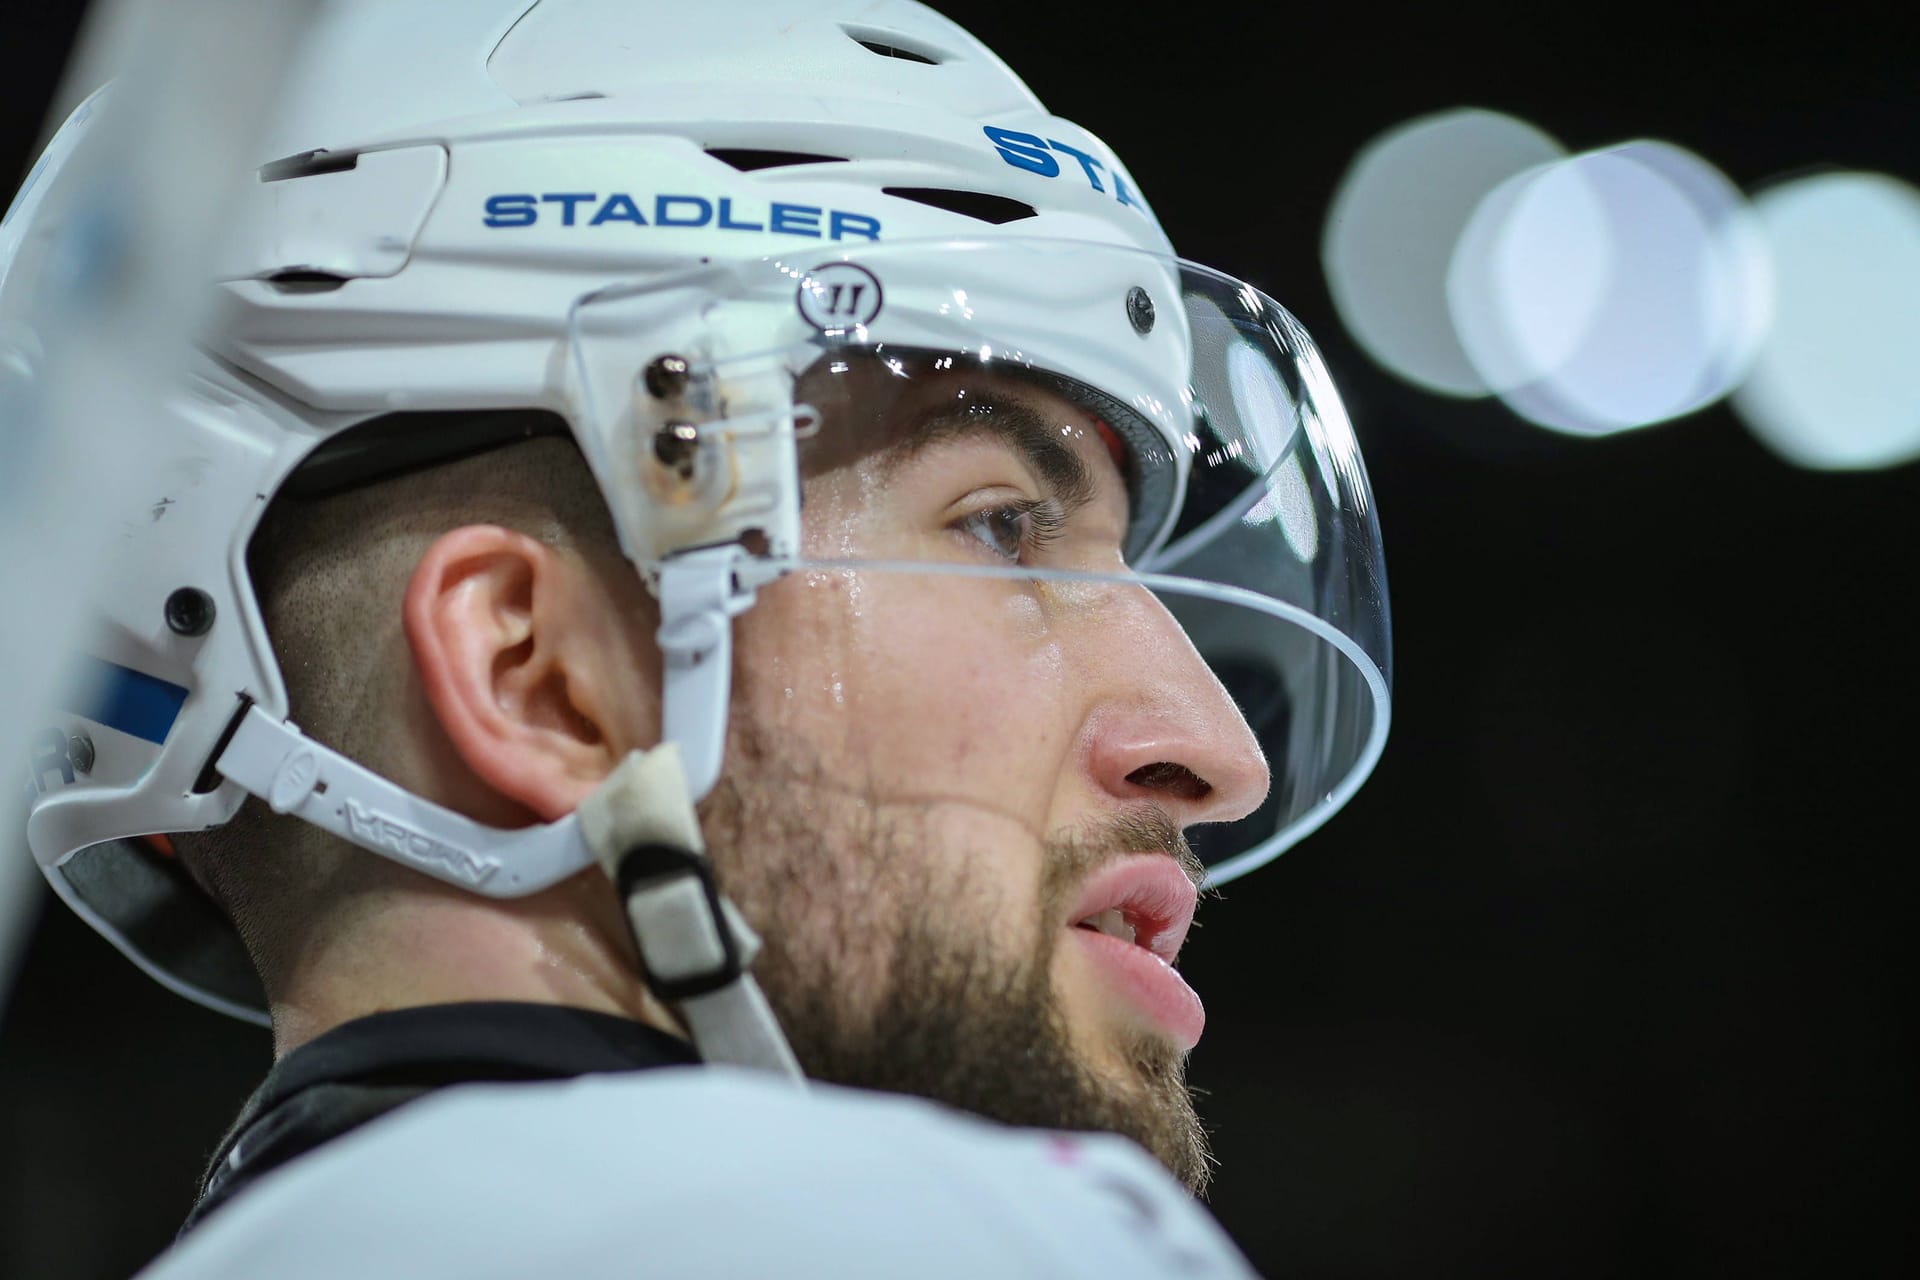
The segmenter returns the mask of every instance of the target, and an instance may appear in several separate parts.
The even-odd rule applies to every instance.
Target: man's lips
[[[1197,889],[1175,860],[1164,854],[1137,854],[1120,858],[1089,879],[1068,921],[1076,925],[1105,910],[1118,909],[1128,917],[1136,929],[1135,943],[1148,949],[1170,964],[1178,957],[1197,905]]]
[[[1173,1038],[1183,1050],[1191,1049],[1200,1037],[1206,1019],[1199,998],[1172,967],[1189,928],[1197,902],[1197,890],[1179,865],[1165,854],[1139,854],[1121,859],[1090,878],[1068,921],[1078,941],[1109,985]],[[1090,919],[1117,910],[1135,933],[1132,941],[1097,929]]]

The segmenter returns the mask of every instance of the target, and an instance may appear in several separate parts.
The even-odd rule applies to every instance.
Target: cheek
[[[1066,661],[1039,602],[1006,582],[889,573],[800,572],[772,585],[740,623],[739,699],[757,724],[771,729],[789,746],[805,743],[805,766],[886,799],[967,802],[1017,820],[1034,836],[1044,835],[1048,809],[1067,767],[1079,718],[1066,677]]]

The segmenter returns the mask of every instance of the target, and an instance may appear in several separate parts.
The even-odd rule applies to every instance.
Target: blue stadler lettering
[[[597,228],[620,224],[663,229],[704,228],[733,232],[766,232],[838,241],[851,239],[880,240],[882,228],[880,218],[856,212],[778,201],[763,205],[734,198],[682,193],[662,193],[644,197],[626,192],[552,192],[548,193],[498,193],[485,198],[482,222],[487,228],[525,228],[543,225],[573,228]]]

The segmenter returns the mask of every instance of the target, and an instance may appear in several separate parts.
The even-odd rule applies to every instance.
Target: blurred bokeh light
[[[1486,196],[1509,179],[1565,155],[1561,145],[1535,127],[1511,116],[1478,109],[1457,109],[1426,116],[1390,130],[1364,147],[1340,183],[1325,223],[1321,255],[1335,305],[1350,332],[1371,357],[1398,376],[1434,392],[1479,397],[1491,390],[1456,338],[1445,289],[1456,243]]]
[[[1676,418],[1722,398],[1743,375],[1764,332],[1770,293],[1764,253],[1745,202],[1733,184],[1703,159],[1669,143],[1636,141],[1571,157],[1512,178],[1480,204],[1461,237],[1448,278],[1448,299],[1459,338],[1478,371],[1517,414],[1540,425],[1573,435],[1601,435]]]
[[[1734,408],[1758,438],[1788,461],[1810,468],[1854,469],[1890,466],[1920,457],[1920,237],[1920,190],[1889,175],[1841,172],[1806,177],[1778,184],[1754,201],[1776,277],[1775,321],[1750,376],[1733,398]]]
[[[1508,114],[1460,107],[1392,127],[1360,148],[1336,190],[1323,229],[1321,258],[1335,307],[1357,345],[1396,376],[1427,391],[1457,397],[1496,396],[1520,418],[1562,434],[1598,437],[1683,417],[1727,398],[1759,439],[1788,462],[1816,469],[1877,469],[1920,457],[1920,278],[1920,190],[1887,174],[1834,172],[1780,182],[1752,201],[1710,161],[1668,141],[1638,140],[1569,155],[1543,130]]]

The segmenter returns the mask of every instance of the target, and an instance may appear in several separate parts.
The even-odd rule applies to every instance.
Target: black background
[[[1123,155],[1183,254],[1252,281],[1293,309],[1320,340],[1366,448],[1387,542],[1397,637],[1396,725],[1374,780],[1329,827],[1205,909],[1183,966],[1209,1002],[1210,1029],[1191,1066],[1223,1160],[1213,1208],[1262,1271],[1310,1276],[1914,1273],[1911,935],[1914,894],[1911,587],[1920,469],[1812,475],[1775,460],[1723,409],[1605,441],[1554,438],[1493,407],[1438,400],[1389,379],[1342,332],[1317,261],[1322,222],[1338,178],[1366,140],[1413,115],[1468,103],[1518,113],[1576,150],[1649,135],[1696,149],[1745,188],[1827,166],[1881,170],[1920,182],[1920,58],[1907,32],[1829,6],[1771,25],[1753,8],[1626,10],[1499,5],[1282,11],[1270,6],[1057,7],[953,3],[948,10],[1002,54],[1056,112],[1086,122]],[[46,908],[0,1026],[0,1276],[123,1276],[165,1243],[188,1203],[199,1162],[268,1061],[265,1036],[168,996],[61,909]],[[68,8],[16,5],[0,39],[0,174],[22,175],[75,26]]]

